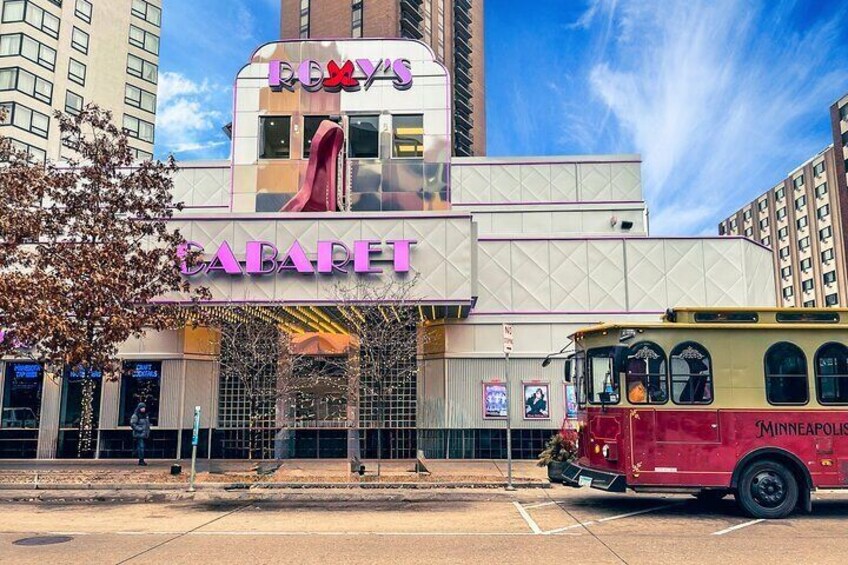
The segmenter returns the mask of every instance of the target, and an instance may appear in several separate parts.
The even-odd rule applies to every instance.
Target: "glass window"
[[[796,221],[797,229],[801,230],[802,229],[806,228],[808,225],[808,220],[807,216],[802,216]]]
[[[143,0],[133,0],[132,5],[132,14],[158,27],[161,27],[161,9]]]
[[[329,119],[329,116],[304,116],[303,139],[303,158],[308,159],[310,155],[311,146],[313,139],[317,132],[322,122]]]
[[[769,222],[768,218],[763,218],[760,222],[759,224],[761,229],[765,229],[768,228],[769,224]]]
[[[787,258],[790,254],[790,250],[789,247],[782,247],[779,252],[779,256],[783,259]]]
[[[826,204],[818,209],[817,214],[818,218],[821,220],[829,216],[830,212],[830,207]]]
[[[397,115],[393,117],[393,156],[396,158],[418,158],[423,157],[424,147],[424,140],[423,115]]]
[[[797,199],[796,198],[795,204],[796,210],[800,210],[804,208],[806,204],[806,197],[807,196],[803,195],[802,196]]]
[[[835,282],[836,280],[836,275],[835,271],[829,271],[829,272],[823,274],[823,280],[824,284],[831,284]]]
[[[753,234],[753,228],[749,228],[751,227],[745,229],[744,234],[747,237],[751,237]]]
[[[816,354],[816,381],[817,397],[820,404],[843,404],[848,403],[848,347],[839,343],[830,343],[821,347]]]
[[[92,13],[92,4],[87,0],[76,0],[75,9],[75,15],[87,23],[91,23]]]
[[[821,163],[816,164],[813,169],[815,177],[816,176],[820,176],[825,170],[825,163],[823,162],[819,162]]]
[[[815,190],[816,196],[820,198],[824,196],[828,193],[828,187],[826,182],[817,186]]]
[[[154,124],[129,115],[124,115],[123,125],[124,129],[130,137],[136,138],[150,143],[154,143]]]
[[[612,352],[611,348],[602,348],[588,351],[588,394],[589,402],[596,404],[601,403],[601,393],[607,393],[610,395],[608,403],[615,404],[619,403],[619,382],[617,376],[613,371],[613,360],[611,356]]]
[[[350,116],[349,121],[349,156],[352,158],[379,158],[379,116],[373,115],[371,116]]]
[[[762,245],[769,247],[771,246],[771,240],[769,236],[765,237],[761,240]]]
[[[68,77],[71,81],[83,86],[85,85],[86,75],[86,65],[71,58],[69,62],[69,68]]]
[[[260,158],[267,159],[286,159],[290,158],[291,117],[287,116],[260,117],[260,130],[261,134],[260,147]]]
[[[833,306],[837,306],[839,301],[837,292],[832,294],[830,294],[825,297],[825,302],[826,306],[830,307]]]
[[[802,251],[807,249],[810,245],[810,238],[811,237],[808,236],[801,238],[798,242],[799,249]]]
[[[55,50],[24,34],[13,34],[0,36],[0,57],[19,55],[51,71],[55,70],[56,54]]]
[[[25,12],[25,4],[24,0],[6,0],[3,7],[3,16],[2,21],[5,23],[23,21]]]
[[[788,228],[786,227],[782,227],[778,232],[778,236],[781,240],[786,238],[788,235]]]
[[[11,69],[0,69],[0,90],[17,90],[48,104],[52,103],[52,94],[53,84],[25,70],[18,68]]]
[[[804,292],[809,292],[813,290],[814,284],[812,279],[807,279],[803,281],[802,282],[802,288]]]
[[[49,116],[33,110],[20,104],[14,104],[11,123],[16,127],[44,138],[48,138],[49,120]]]
[[[806,258],[802,260],[800,264],[801,270],[805,272],[810,270],[812,266],[811,258]]]
[[[363,31],[363,0],[352,0],[351,32],[351,36],[355,38],[362,37]],[[424,4],[428,6],[428,3]]]
[[[120,413],[119,424],[128,427],[130,419],[138,403],[145,402],[152,427],[158,424],[162,362],[133,361],[124,363],[121,381],[120,406]]]
[[[775,193],[775,196],[776,200],[781,200],[784,198],[785,194],[785,190],[782,186],[781,188],[777,189]]]
[[[158,79],[158,67],[154,64],[140,58],[130,53],[128,56],[127,72],[132,76],[134,76],[155,84]]]
[[[137,108],[153,113],[156,111],[156,96],[153,94],[137,87],[133,85],[127,84],[125,87],[125,102],[130,105]]]
[[[672,399],[675,404],[710,404],[713,400],[713,388],[711,358],[706,349],[693,341],[679,345],[672,350],[671,357],[671,375]]]
[[[770,404],[807,404],[809,397],[806,357],[801,349],[795,345],[787,342],[781,342],[771,347],[766,354],[765,360],[766,378],[766,391],[767,399]]]
[[[834,253],[833,249],[826,249],[828,250],[824,250],[821,254],[822,260],[823,262],[827,262],[833,259],[834,257]]]
[[[783,297],[789,299],[787,298],[791,298],[794,294],[794,290],[792,286],[788,286],[788,287],[783,288]]]
[[[790,266],[786,266],[781,269],[781,277],[785,279],[791,277],[792,275],[792,267]]]
[[[642,342],[631,347],[627,358],[626,377],[627,397],[630,404],[664,404],[668,401],[666,367],[666,359],[664,351],[657,345],[649,342]]]
[[[763,199],[758,202],[758,208],[761,212],[767,209],[768,205],[768,201],[767,199]]]
[[[44,375],[43,367],[39,364],[28,362],[10,362],[6,367],[2,401],[2,419],[0,419],[0,428],[9,429],[37,429],[39,425]]]
[[[793,179],[793,184],[796,189],[799,188],[804,185],[804,176],[803,174]]]
[[[785,218],[787,213],[785,207],[783,207],[776,211],[776,216],[778,220],[781,220]]]
[[[85,379],[85,375],[80,371],[73,371],[67,370],[62,385],[62,395],[60,415],[60,427],[79,429],[82,412]],[[92,385],[92,398],[93,420],[92,424],[95,429],[98,425],[101,402],[102,376],[101,371],[92,371],[89,377]]]
[[[78,28],[74,27],[72,33],[71,43],[73,48],[85,54],[89,53],[88,52],[89,46],[89,34],[83,31]]]
[[[72,115],[76,115],[80,113],[83,109],[84,103],[83,97],[76,94],[68,90],[66,93],[65,112]]]
[[[23,0],[6,0],[3,7],[3,15],[2,19],[3,23],[24,22],[44,32],[54,38],[58,38],[60,22],[59,18],[35,4],[31,2],[27,2]]]
[[[744,211],[743,216],[744,219],[747,220],[751,219],[752,215],[752,213],[751,209],[748,209]]]
[[[816,304],[815,300],[809,300],[811,301],[806,301],[803,303],[803,307],[806,308],[813,308],[817,305]]]
[[[159,53],[159,37],[154,34],[131,24],[129,34],[129,43],[150,53],[156,55]]]
[[[820,230],[819,229],[819,234],[820,240],[824,241],[832,236],[832,227],[830,226],[826,226],[826,227]]]

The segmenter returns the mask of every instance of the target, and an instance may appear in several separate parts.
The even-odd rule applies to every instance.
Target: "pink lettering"
[[[367,273],[382,273],[381,269],[371,267],[371,256],[381,253],[381,249],[374,247],[381,243],[377,240],[363,240],[354,242],[354,269],[356,273],[366,274]]]
[[[348,272],[346,268],[350,261],[351,254],[349,248],[341,242],[335,241],[319,241],[317,245],[318,252],[317,263],[317,272],[323,274],[331,274],[335,271],[346,273]],[[335,260],[335,250],[340,248],[344,253],[344,258],[340,260]]]
[[[209,263],[206,269],[207,273],[218,271],[222,271],[231,275],[239,275],[243,274],[241,267],[233,251],[228,242],[223,241],[215,255]]]
[[[277,262],[278,250],[272,243],[265,241],[251,241],[246,244],[246,272],[250,275],[264,275],[274,273],[277,269]],[[271,256],[266,256],[266,249],[272,252]]]
[[[299,242],[295,241],[291,246],[280,262],[278,272],[287,271],[294,271],[305,274],[314,274],[315,271],[313,266]]]
[[[393,247],[393,257],[394,271],[398,273],[408,273],[410,270],[410,259],[411,247],[418,242],[414,240],[388,240],[387,243]]]

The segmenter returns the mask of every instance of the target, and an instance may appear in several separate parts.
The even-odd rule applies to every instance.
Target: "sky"
[[[828,107],[848,90],[848,3],[843,0],[532,0],[486,0],[486,70],[488,154],[492,156],[567,155],[637,153],[643,158],[643,183],[654,235],[716,234],[718,222],[786,177],[788,173],[832,142]],[[173,153],[181,160],[228,157],[230,147],[220,127],[230,121],[233,78],[257,46],[279,35],[279,0],[165,0],[157,124],[157,156]]]

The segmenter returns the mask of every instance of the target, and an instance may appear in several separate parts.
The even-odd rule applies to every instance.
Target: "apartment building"
[[[283,39],[397,38],[417,39],[429,45],[439,61],[448,68],[452,81],[454,152],[456,156],[482,156],[486,151],[485,76],[484,45],[484,0],[282,0],[282,16],[281,33]]]
[[[60,160],[71,152],[63,145],[53,111],[78,112],[90,101],[113,113],[115,122],[123,126],[131,138],[130,144],[139,160],[153,156],[162,0],[2,0],[2,23],[0,27],[0,105],[6,110],[0,131],[37,160]]]

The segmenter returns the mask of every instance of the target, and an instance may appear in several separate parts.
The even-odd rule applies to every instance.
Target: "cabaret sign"
[[[332,275],[336,273],[377,274],[385,272],[378,264],[388,263],[386,270],[400,274],[409,273],[411,249],[417,241],[405,239],[383,241],[367,239],[354,241],[352,248],[340,241],[334,240],[317,241],[316,253],[311,257],[299,241],[295,240],[287,249],[281,250],[273,243],[266,241],[248,241],[245,246],[242,260],[238,259],[232,246],[226,241],[221,243],[210,260],[190,266],[183,260],[180,273],[188,277],[209,274],[268,276],[287,272],[314,275]],[[184,259],[190,253],[204,254],[205,248],[197,242],[188,242],[179,249],[179,256]],[[381,258],[384,251],[393,250],[392,259]]]
[[[391,80],[395,89],[403,91],[409,89],[414,81],[409,60],[403,59],[383,59],[375,61],[368,59],[345,60],[340,63],[332,60],[325,64],[315,60],[306,60],[298,64],[276,60],[270,62],[268,83],[272,90],[278,91],[287,90],[293,93],[298,83],[307,92],[316,92],[322,90],[330,92],[356,92],[370,89],[376,80]]]

